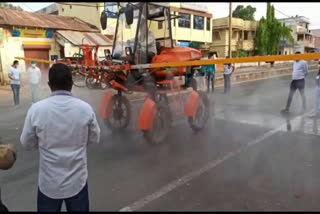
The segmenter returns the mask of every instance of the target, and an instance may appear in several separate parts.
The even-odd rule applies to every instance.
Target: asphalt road
[[[151,147],[136,128],[138,114],[143,102],[132,103],[132,121],[128,129],[113,135],[104,125],[103,121],[99,121],[102,131],[100,144],[89,146],[88,153],[90,207],[91,211],[115,211],[119,210],[148,211],[218,211],[267,211],[320,210],[320,170],[318,164],[320,160],[320,121],[309,119],[300,113],[301,101],[298,91],[294,96],[291,115],[287,117],[281,116],[280,111],[285,105],[289,90],[290,76],[234,85],[230,96],[223,95],[220,88],[209,96],[213,106],[207,127],[199,133],[193,133],[185,117],[176,117],[166,143]],[[25,115],[30,104],[29,91],[23,91],[22,106],[13,110],[10,91],[1,93],[0,110],[0,140],[4,143],[14,143],[18,145],[18,159],[12,170],[0,172],[0,178],[3,202],[13,211],[35,211],[38,173],[38,151],[24,151],[18,143]],[[73,94],[90,103],[96,111],[103,91],[74,88]],[[309,74],[306,84],[308,111],[312,108],[315,72]],[[48,95],[48,89],[42,95]]]

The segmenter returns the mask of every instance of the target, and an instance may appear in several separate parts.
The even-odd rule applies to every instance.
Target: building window
[[[303,41],[303,35],[301,34],[299,34],[297,38],[297,41]]]
[[[254,31],[252,31],[252,38],[254,39],[256,35],[256,32]]]
[[[180,18],[179,19],[178,25],[179,27],[190,28],[190,14],[187,14],[179,13]]]
[[[206,30],[209,31],[210,31],[210,28],[211,18],[207,17],[206,20],[207,20],[206,23]]]
[[[215,31],[213,33],[213,40],[221,40],[220,33],[221,32]]]
[[[232,39],[236,39],[237,37],[238,31],[233,31],[232,34]]]
[[[64,12],[64,8],[62,8],[62,12]]]
[[[70,5],[70,9],[72,9],[72,5]]]
[[[248,40],[248,38],[249,32],[248,31],[244,31],[244,40]]]
[[[193,28],[199,30],[204,30],[204,17],[200,16],[198,16],[194,15],[194,19],[192,20],[194,20],[193,24]]]
[[[107,12],[107,17],[110,18],[117,18],[117,3],[115,2],[106,2],[105,5],[106,8],[105,8]]]
[[[163,21],[158,21],[158,29],[162,29],[163,27]]]

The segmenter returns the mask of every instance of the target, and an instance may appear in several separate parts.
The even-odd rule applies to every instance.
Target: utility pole
[[[232,58],[232,52],[231,47],[233,46],[231,45],[232,39],[232,4],[230,1],[229,6],[229,57]]]

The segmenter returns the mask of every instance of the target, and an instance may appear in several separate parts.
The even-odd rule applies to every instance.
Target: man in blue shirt
[[[293,96],[296,90],[298,89],[302,98],[303,106],[303,111],[307,110],[306,109],[306,99],[304,91],[305,85],[305,77],[307,76],[308,72],[308,67],[307,63],[303,60],[298,60],[294,62],[293,66],[292,81],[290,85],[290,90],[287,102],[286,108],[282,110],[282,113],[289,113],[289,111]],[[296,52],[296,54],[300,54],[300,52]]]
[[[210,92],[210,85],[212,86],[211,89],[212,94],[214,91],[214,86],[215,76],[216,68],[215,64],[211,65],[206,66],[205,73],[206,71],[207,87],[207,92]],[[216,55],[213,53],[209,53],[209,54],[208,58],[211,59],[216,59]],[[211,85],[210,83],[211,81]]]
[[[21,78],[20,71],[18,69],[19,64],[18,60],[15,60],[13,63],[12,67],[10,67],[8,74],[9,77],[11,81],[11,87],[13,92],[14,104],[15,107],[19,105],[19,100],[20,82],[20,76]]]

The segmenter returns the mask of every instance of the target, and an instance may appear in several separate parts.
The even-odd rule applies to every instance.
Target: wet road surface
[[[103,121],[99,121],[102,132],[100,145],[91,145],[88,150],[90,207],[91,211],[143,210],[162,211],[191,211],[195,210],[206,211],[213,210],[231,211],[308,210],[320,210],[320,173],[318,165],[320,157],[320,121],[305,117],[300,112],[302,104],[299,92],[295,94],[291,108],[293,113],[285,118],[279,112],[285,105],[289,90],[290,76],[234,85],[230,96],[222,95],[222,89],[218,89],[209,97],[213,107],[207,127],[199,133],[194,133],[188,125],[186,118],[177,117],[167,139],[163,144],[154,146],[148,144],[136,127],[138,115],[143,102],[132,103],[132,120],[127,130],[113,135],[104,125]],[[18,160],[11,170],[1,172],[0,177],[3,202],[13,211],[35,211],[38,173],[38,151],[24,151],[18,144]],[[1,103],[0,112],[0,141],[19,144],[19,138],[30,98],[24,98],[22,107],[13,110],[8,103]],[[74,88],[73,94],[90,103],[96,111],[103,92]],[[310,74],[306,82],[307,108],[311,110],[313,101],[315,72]]]

